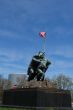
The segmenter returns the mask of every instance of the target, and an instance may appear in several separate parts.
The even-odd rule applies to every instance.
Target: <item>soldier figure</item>
[[[44,80],[45,73],[48,67],[51,63],[51,62],[46,59],[45,58],[45,53],[41,52],[39,52],[38,55],[33,56],[32,60],[28,68],[28,70],[27,74],[29,75],[28,80],[29,81],[35,78],[37,79],[37,81],[43,80],[42,81]]]

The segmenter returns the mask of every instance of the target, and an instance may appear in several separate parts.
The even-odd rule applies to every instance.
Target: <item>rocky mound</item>
[[[56,88],[54,84],[49,81],[45,80],[46,81],[40,81],[33,80],[29,81],[24,81],[24,84],[22,84],[18,85],[18,88]]]

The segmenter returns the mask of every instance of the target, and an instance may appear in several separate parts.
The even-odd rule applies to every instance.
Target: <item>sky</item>
[[[28,66],[33,56],[34,55],[38,53],[40,51],[42,51],[43,44],[43,40],[42,39],[39,35],[39,32],[43,32],[42,31],[46,32],[46,43],[45,48],[46,46],[45,52],[46,58],[51,61],[51,65],[49,66],[48,70],[45,74],[46,77],[51,78],[55,76],[55,75],[64,74],[72,78],[73,78],[73,0],[0,0],[0,74],[1,74],[5,77],[12,73],[22,73],[27,74],[27,72]]]

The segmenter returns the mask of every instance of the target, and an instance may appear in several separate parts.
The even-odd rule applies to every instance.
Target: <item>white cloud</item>
[[[61,56],[65,58],[70,58],[71,59],[72,58],[73,60],[73,46],[72,45],[68,45],[64,44],[66,45],[59,45],[51,46],[53,47],[49,48],[49,53],[48,51],[48,49],[46,50],[48,53],[46,53],[50,56],[55,56],[53,55],[57,56],[55,55],[60,56]]]
[[[12,38],[16,36],[15,34],[7,30],[0,30],[0,37],[8,37]]]
[[[14,68],[23,69],[27,68],[27,67],[29,64],[32,56],[31,55],[30,56],[28,51],[28,53],[26,52],[25,54],[25,51],[23,52],[19,50],[20,51],[15,50],[17,51],[11,50],[10,50],[3,48],[1,49],[0,47],[0,59],[1,65],[0,63],[1,67],[5,67],[5,65],[8,69],[10,67]],[[32,53],[30,53],[30,54],[31,54]]]
[[[16,50],[12,50],[4,48],[0,48],[0,56],[6,56],[4,57],[8,59],[6,60],[9,60],[14,61],[15,59],[15,61],[22,58],[23,57],[21,53],[19,52],[14,51]]]
[[[66,69],[73,68],[73,62],[66,61],[62,60],[56,60],[54,64],[54,66],[56,66],[58,68],[62,69]]]

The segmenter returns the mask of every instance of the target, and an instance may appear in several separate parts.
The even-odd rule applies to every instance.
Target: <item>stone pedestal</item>
[[[3,94],[3,104],[6,105],[18,106],[33,107],[71,107],[71,95],[69,91],[60,90],[51,88],[52,89],[36,88],[23,88],[21,89],[15,89],[5,90]]]

